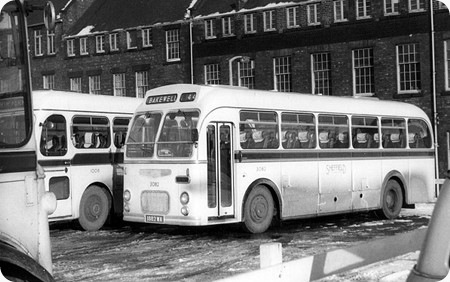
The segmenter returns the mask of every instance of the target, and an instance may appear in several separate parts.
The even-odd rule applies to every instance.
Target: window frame
[[[89,76],[89,94],[98,95],[102,94],[101,93],[101,75],[91,75],[93,76]]]
[[[119,51],[118,42],[118,33],[112,33],[110,34],[109,35],[109,39],[110,51]]]
[[[38,29],[37,29],[35,30],[34,31],[34,55],[37,57],[43,56],[44,54],[42,48],[42,31]]]
[[[152,39],[152,28],[150,27],[146,28],[144,28],[141,30],[142,36],[142,41],[143,47],[151,47],[153,46]]]
[[[313,94],[318,95],[324,95],[328,96],[332,95],[331,74],[331,56],[330,52],[322,52],[320,53],[315,53],[311,54],[311,69],[312,89]],[[321,89],[327,89],[327,93],[315,93]],[[316,59],[321,58],[320,62]],[[318,66],[323,67],[319,69]],[[325,58],[325,60],[321,59]]]
[[[136,71],[135,74],[136,95],[137,98],[144,98],[145,96],[146,91],[150,89],[149,84],[149,71],[147,70],[143,70],[145,71]],[[139,95],[142,93],[142,96]]]
[[[104,35],[97,35],[95,36],[96,46],[96,53],[105,53],[105,46]]]
[[[372,5],[371,0],[356,0],[356,18],[357,20],[370,19],[371,17],[369,8],[370,10],[372,7]],[[360,6],[362,3],[362,7],[363,15],[360,14]]]
[[[69,78],[70,84],[70,91],[72,91],[80,93],[82,92],[82,78],[80,77],[71,77]]]
[[[56,54],[55,41],[55,31],[53,30],[47,30],[47,54],[50,55],[54,55]]]
[[[292,85],[292,56],[282,56],[280,57],[273,57],[273,68],[274,90],[280,92],[293,92]],[[286,71],[276,71],[278,70],[288,70]],[[283,60],[283,62],[280,61]]]
[[[291,7],[287,7],[286,10],[286,25],[288,29],[296,28],[300,27],[299,22],[298,24],[297,17],[299,8],[298,6],[295,6]]]
[[[369,47],[361,48],[352,50],[352,62],[353,84],[353,96],[373,96],[375,93],[375,65],[374,61],[373,48]],[[369,84],[369,88],[373,91],[369,92],[358,92],[358,85],[363,83],[357,84],[362,80],[366,83],[366,79],[361,79],[363,77],[367,77],[367,75],[363,76],[359,71],[360,70],[368,70],[369,72],[370,83],[364,84],[364,89],[367,89],[367,85]],[[363,64],[368,60],[372,64],[368,65],[355,64],[357,59]],[[363,57],[355,56],[360,54],[360,52],[363,52]],[[366,56],[367,49],[369,52],[368,56]],[[364,71],[365,75],[368,72]]]
[[[116,96],[120,96],[125,97],[126,95],[126,74],[122,72],[123,73],[114,73],[113,76],[113,95]]]
[[[275,31],[276,29],[274,16],[276,11],[274,10],[263,11],[263,27],[264,32],[266,32]]]
[[[396,45],[396,60],[397,82],[397,94],[403,94],[420,93],[422,90],[422,80],[419,43],[408,43]],[[402,80],[403,74],[401,70],[403,68],[400,66],[404,66],[409,65],[408,69],[411,70],[411,69],[418,70],[414,72],[415,74],[415,80],[410,80],[409,85],[411,86],[411,81],[415,81],[414,82],[416,89],[402,89],[402,82],[407,85],[407,82]],[[408,46],[408,53],[402,53],[404,58],[410,58],[411,56],[410,47],[413,46],[414,48],[414,57],[419,59],[415,61],[411,61],[400,63],[400,47],[404,47]],[[411,77],[413,72],[414,71],[409,71],[407,76]],[[410,67],[414,64],[414,68]]]
[[[213,63],[211,64],[205,64],[204,67],[204,80],[206,85],[216,85],[220,84],[220,65],[217,63]]]
[[[336,23],[343,22],[347,22],[348,20],[346,16],[345,7],[345,1],[347,0],[334,0],[333,3],[333,10],[334,22]],[[337,17],[338,13],[340,18]],[[339,2],[339,6],[337,5]],[[339,7],[339,12],[338,10]]]
[[[224,37],[234,36],[233,30],[232,27],[233,27],[232,24],[231,17],[229,16],[222,18],[222,33]]]
[[[308,4],[306,8],[307,12],[307,20],[308,26],[316,26],[321,24],[321,23],[318,18],[319,17],[318,8],[319,4],[318,3],[314,3],[312,4]]]
[[[89,54],[88,50],[87,41],[87,37],[81,37],[79,38],[80,50],[80,55],[87,55]]]
[[[166,30],[165,34],[166,42],[166,61],[169,62],[176,62],[181,60],[180,53],[180,30],[177,28],[172,28],[174,29],[170,29]]]
[[[257,32],[256,29],[256,25],[255,20],[256,22],[256,17],[255,13],[247,13],[249,14],[244,14],[244,33],[247,34],[253,34]]]
[[[73,57],[75,56],[75,52],[74,43],[75,45],[74,39],[68,39],[66,43],[67,49],[67,56],[69,57]]]
[[[399,0],[383,0],[384,2],[384,15],[386,16],[399,15]],[[388,8],[392,10],[391,12],[388,12]],[[390,3],[387,2],[389,1]]]

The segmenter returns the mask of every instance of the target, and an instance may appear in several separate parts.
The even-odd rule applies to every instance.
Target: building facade
[[[46,88],[62,89],[88,93],[140,97],[150,88],[173,83],[223,84],[286,92],[302,92],[320,95],[375,97],[380,99],[399,100],[419,105],[433,119],[438,116],[437,131],[439,150],[439,166],[441,179],[448,168],[448,147],[450,127],[450,43],[450,14],[443,2],[433,1],[433,14],[428,0],[294,0],[290,1],[248,0],[176,0],[156,1],[90,0],[88,7],[78,7],[77,1],[73,0],[62,9],[61,23],[55,32],[55,51],[39,55],[39,44],[43,50],[52,39],[47,36],[39,43],[39,24],[31,28],[30,33],[33,56],[33,85],[35,89]],[[434,61],[431,45],[432,33],[434,37]],[[435,77],[433,77],[433,60],[435,64]]]

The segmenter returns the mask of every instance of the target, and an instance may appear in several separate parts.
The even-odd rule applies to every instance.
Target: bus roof
[[[360,115],[389,116],[412,117],[419,117],[429,121],[428,117],[423,110],[414,105],[402,102],[382,100],[375,98],[361,98],[350,96],[345,97],[327,96],[297,93],[283,93],[271,91],[257,90],[249,89],[241,87],[206,85],[176,84],[157,88],[147,91],[144,102],[137,110],[142,111],[150,110],[150,106],[154,106],[159,109],[192,108],[197,108],[208,111],[221,107],[229,107],[251,109],[313,112],[326,113],[339,113]],[[146,104],[150,96],[158,96],[168,94],[178,94],[177,103],[165,102],[157,101],[151,105]],[[190,101],[179,102],[182,93],[196,93],[195,100],[196,105],[194,107]]]
[[[137,107],[142,103],[143,99],[128,97],[121,97],[105,95],[94,95],[63,91],[45,90],[40,90],[36,91],[33,91],[33,110],[63,110],[78,111],[93,112],[116,113],[134,113]]]

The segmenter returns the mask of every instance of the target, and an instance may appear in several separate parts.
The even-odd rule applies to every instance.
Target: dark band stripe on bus
[[[339,152],[326,151],[308,152],[279,151],[277,152],[272,151],[264,152],[260,151],[256,152],[240,152],[234,155],[236,160],[242,159],[242,161],[251,160],[282,160],[305,159],[341,159],[382,158],[392,158],[399,157],[403,158],[426,157],[433,157],[435,152],[429,151],[422,151],[406,150],[404,151],[382,151],[360,152],[354,152],[350,151],[346,152],[339,151]]]
[[[17,172],[36,171],[36,159],[37,159],[35,151],[23,151],[21,152],[4,152],[0,154],[0,173],[12,173]]]
[[[44,160],[40,160],[39,164],[44,167],[66,166],[73,165],[71,166],[92,165],[97,165],[114,164],[123,163],[124,157],[123,152],[119,153],[85,153],[75,154],[72,159],[58,159],[54,160],[50,159]]]

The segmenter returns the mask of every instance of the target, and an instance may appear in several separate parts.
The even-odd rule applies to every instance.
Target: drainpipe
[[[439,158],[438,151],[439,146],[438,137],[438,123],[439,117],[437,109],[436,81],[436,73],[435,50],[435,44],[434,17],[433,4],[433,0],[429,0],[430,20],[430,52],[431,74],[431,86],[433,107],[432,108],[433,121],[435,146],[435,179],[438,180],[439,178]],[[435,190],[435,195],[438,196],[439,192],[439,185],[436,181]]]
[[[192,9],[190,8],[188,8],[185,13],[185,20],[189,21],[189,42],[190,62],[190,83],[193,84],[194,84],[194,67],[193,48],[193,26]]]

